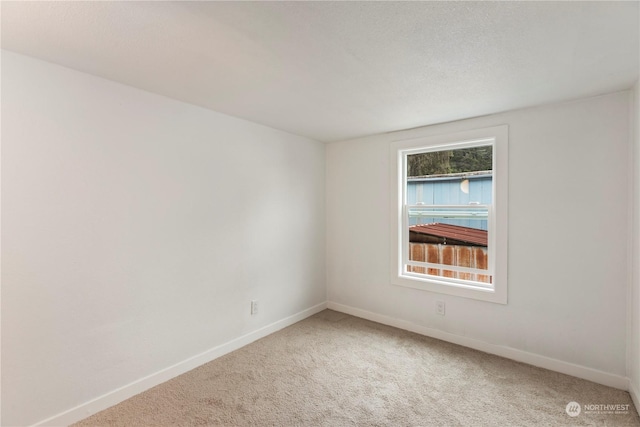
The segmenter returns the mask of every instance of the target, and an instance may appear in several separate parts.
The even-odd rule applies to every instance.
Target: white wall
[[[629,92],[621,92],[595,98],[517,111],[428,127],[329,144],[327,148],[327,277],[329,306],[341,306],[434,330],[589,368],[616,376],[620,384],[626,384],[626,363],[629,206]],[[389,144],[393,140],[455,132],[502,124],[509,124],[509,242],[508,305],[503,305],[438,294],[391,285],[389,281]],[[446,301],[446,317],[435,315],[435,300]]]
[[[640,81],[638,81],[632,92],[633,107],[632,111],[633,131],[633,196],[632,271],[630,307],[630,319],[631,323],[629,337],[629,367],[630,391],[636,405],[636,409],[640,412]]]
[[[304,138],[220,114],[16,54],[2,52],[2,425],[27,425],[53,416],[188,358],[325,301],[324,218],[325,145]],[[249,315],[250,299],[260,299],[260,315]]]
[[[207,350],[325,301],[324,146],[316,142],[12,53],[2,51],[2,425],[26,425],[53,416]],[[326,265],[328,300],[429,328],[625,376],[627,275],[629,167],[629,92],[326,145]],[[389,285],[389,141],[503,124],[510,125],[509,303],[505,306]],[[631,384],[640,390],[640,253],[638,242],[640,203],[640,119],[635,108],[634,241],[630,364]],[[249,299],[261,300],[261,315],[249,316]],[[446,317],[435,316],[434,301],[447,301]]]

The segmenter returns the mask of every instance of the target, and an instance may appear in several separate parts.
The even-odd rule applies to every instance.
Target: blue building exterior
[[[484,205],[492,203],[492,175],[489,171],[485,172],[464,173],[423,177],[413,177],[407,179],[407,200],[409,205],[467,205],[471,208],[475,205]],[[453,219],[437,217],[422,217],[410,217],[410,225],[433,223],[437,222],[487,230],[487,220],[461,219]]]

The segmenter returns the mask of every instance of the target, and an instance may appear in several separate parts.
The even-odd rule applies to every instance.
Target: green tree
[[[423,153],[408,156],[407,164],[408,176],[417,176],[441,174],[447,174],[452,172],[450,162],[452,155],[452,150],[445,150],[447,151],[442,151]]]
[[[452,150],[446,150],[409,155],[407,161],[407,172],[409,177],[470,172],[492,170],[492,146],[483,146],[481,147],[476,147]]]
[[[477,171],[492,170],[492,146],[483,146],[464,149],[454,150],[452,158],[450,162],[452,166],[452,172],[470,172]]]

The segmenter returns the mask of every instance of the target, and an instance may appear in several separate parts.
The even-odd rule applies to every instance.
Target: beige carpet
[[[149,390],[80,422],[75,426],[251,426],[483,426],[640,425],[640,420],[628,393],[575,378],[400,330],[332,311],[327,310]],[[608,405],[630,405],[626,414],[592,413],[585,413],[586,405]],[[583,411],[576,417],[569,417],[564,409],[571,400],[580,403]]]

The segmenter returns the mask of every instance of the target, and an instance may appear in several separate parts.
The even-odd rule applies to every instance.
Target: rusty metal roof
[[[432,236],[443,243],[456,244],[468,244],[480,246],[487,246],[488,239],[486,230],[482,230],[468,227],[439,223],[433,223],[429,224],[420,224],[409,227],[410,232],[422,235]]]

